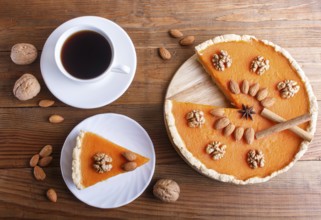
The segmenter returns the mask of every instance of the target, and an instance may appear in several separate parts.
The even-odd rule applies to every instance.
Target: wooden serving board
[[[228,101],[223,94],[215,84],[210,77],[205,71],[201,64],[197,60],[197,56],[195,54],[183,63],[179,69],[175,73],[170,83],[166,93],[165,100],[167,99],[185,102],[190,102],[200,104],[204,104],[225,107],[230,106]]]
[[[176,72],[173,77],[169,85],[166,93],[165,100],[169,99],[184,102],[189,102],[193,103],[210,105],[223,107],[227,107],[231,106],[228,101],[224,95],[219,89],[211,78],[206,72],[202,66],[197,59],[197,55],[195,54],[185,61]],[[201,174],[205,175],[196,168],[182,155],[180,151],[174,143],[170,132],[166,120],[165,120],[165,124],[167,133],[173,146],[176,151],[188,165],[192,167],[196,171]]]

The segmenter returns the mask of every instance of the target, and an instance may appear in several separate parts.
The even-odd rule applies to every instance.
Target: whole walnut
[[[31,74],[27,73],[23,75],[15,82],[15,84],[13,90],[14,95],[20,100],[22,100],[22,101],[31,99],[37,95],[40,91],[41,88],[39,83],[38,80]]]
[[[161,179],[157,181],[153,188],[153,192],[154,196],[158,198],[164,202],[175,202],[179,197],[180,192],[180,188],[178,184],[174,181],[170,179]]]
[[[30,64],[36,60],[37,56],[37,50],[35,46],[31,44],[25,43],[19,43],[17,44],[16,44],[12,47],[10,56],[12,60],[15,64],[21,65],[25,65]]]

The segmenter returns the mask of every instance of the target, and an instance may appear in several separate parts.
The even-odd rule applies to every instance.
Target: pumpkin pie
[[[307,78],[301,68],[286,50],[266,40],[259,40],[252,36],[244,35],[223,35],[207,41],[195,47],[198,60],[214,82],[232,104],[232,108],[226,108],[214,106],[169,100],[165,100],[165,119],[170,137],[177,150],[190,165],[201,173],[211,178],[225,182],[229,182],[237,184],[243,184],[264,182],[280,173],[287,171],[306,151],[309,142],[304,140],[289,130],[282,131],[261,139],[255,139],[255,133],[273,126],[275,123],[263,117],[260,113],[264,107],[287,120],[308,113],[312,115],[311,122],[302,123],[299,127],[313,134],[316,128],[317,102]]]
[[[73,150],[72,173],[72,178],[74,183],[78,189],[83,189],[94,185],[99,182],[103,181],[120,174],[128,172],[124,170],[124,165],[129,163],[128,158],[124,157],[124,153],[134,155],[134,157],[129,160],[135,163],[135,167],[139,167],[143,165],[149,161],[149,159],[139,154],[133,152],[106,139],[94,133],[85,131],[81,131],[77,138],[76,145]]]

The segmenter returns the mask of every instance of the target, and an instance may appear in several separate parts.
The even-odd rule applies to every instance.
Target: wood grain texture
[[[173,77],[168,87],[165,97],[165,99],[176,100],[178,101],[212,105],[216,106],[229,107],[230,105],[228,101],[224,95],[214,83],[208,74],[204,70],[202,66],[198,63],[196,55],[194,55],[191,57],[182,64]]]
[[[211,180],[193,171],[185,163],[174,166],[167,164],[162,164],[157,166],[154,179],[165,178],[175,176],[175,180],[180,184],[181,196],[175,204],[165,204],[153,198],[151,194],[152,189],[151,185],[135,202],[121,208],[112,210],[101,210],[92,208],[76,200],[65,186],[61,176],[59,168],[44,168],[48,178],[43,182],[36,181],[33,177],[31,169],[27,168],[21,169],[0,169],[0,180],[1,188],[0,206],[2,217],[29,218],[37,217],[42,218],[55,216],[59,218],[76,218],[116,216],[116,219],[150,219],[158,215],[157,219],[174,219],[178,218],[187,219],[210,219],[216,216],[225,219],[233,219],[238,218],[247,219],[251,218],[262,219],[268,218],[277,219],[285,217],[293,219],[300,218],[316,219],[321,213],[319,206],[321,202],[321,190],[320,186],[321,176],[321,162],[300,162],[291,170],[287,173],[279,176],[269,182],[250,186],[242,186],[230,185]],[[58,202],[54,204],[48,202],[45,193],[48,188],[54,188],[58,195]],[[17,176],[21,178],[20,182],[16,180]],[[285,209],[293,211],[284,212]],[[170,175],[167,170],[171,170]]]
[[[191,169],[174,150],[167,136],[163,118],[163,103],[166,91],[172,77],[179,67],[194,54],[193,46],[185,47],[179,46],[178,39],[170,38],[167,31],[172,28],[178,28],[186,35],[195,35],[195,45],[215,36],[229,33],[254,35],[261,39],[267,39],[287,49],[302,67],[309,78],[320,105],[321,101],[321,2],[314,0],[283,0],[271,2],[252,0],[246,2],[239,0],[221,1],[203,0],[154,1],[150,0],[135,1],[95,0],[80,1],[2,0],[0,4],[0,218],[58,219],[81,218],[148,219],[212,219],[216,217],[220,219],[263,219],[268,218],[321,219],[321,185],[320,177],[321,143],[321,120],[319,115],[315,137],[304,157],[290,171],[275,178],[267,183],[243,187],[216,182],[200,175]],[[134,42],[138,60],[137,70],[133,83],[123,96],[110,105],[98,109],[88,110],[76,109],[68,106],[56,99],[45,86],[40,72],[39,58],[32,65],[18,66],[10,61],[10,49],[16,43],[33,43],[40,53],[47,38],[54,29],[62,23],[72,18],[85,15],[101,16],[115,21],[125,29]],[[124,114],[136,120],[146,129],[154,143],[157,159],[156,170],[151,184],[142,196],[127,206],[112,210],[101,210],[90,207],[80,202],[69,192],[62,179],[59,167],[59,160],[61,148],[66,137],[73,127],[87,117],[104,112],[112,112]],[[42,89],[38,96],[31,100],[23,102],[16,99],[12,93],[13,84],[24,72],[32,72],[39,79]],[[173,178],[181,185],[181,196],[177,203],[164,204],[155,199],[152,194],[152,186],[158,178]],[[28,165],[30,157],[47,144],[53,144],[53,163],[46,169],[47,179],[42,182],[36,182]],[[58,202],[54,204],[47,201],[45,191],[50,187],[56,189],[58,196]],[[159,57],[157,49],[163,45],[172,53],[172,59],[166,62]],[[66,119],[63,123],[54,125],[47,122],[50,114],[60,114]],[[57,103],[52,107],[44,109],[37,106],[40,99],[54,99]]]

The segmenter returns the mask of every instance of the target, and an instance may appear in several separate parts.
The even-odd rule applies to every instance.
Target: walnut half
[[[204,112],[203,112],[199,110],[192,110],[191,112],[187,113],[186,117],[187,123],[188,121],[188,126],[193,128],[197,127],[201,127],[205,122]]]
[[[285,80],[278,83],[277,88],[279,90],[281,97],[287,99],[292,97],[299,91],[300,87],[296,81],[292,80]]]
[[[94,162],[93,166],[95,170],[99,173],[104,173],[110,171],[112,168],[112,163],[111,165],[112,159],[109,155],[108,155],[104,153],[97,153],[93,156]]]
[[[219,71],[223,71],[226,69],[224,68],[229,68],[232,64],[232,60],[229,54],[225,50],[221,50],[219,54],[214,54],[212,59],[212,63],[215,69]]]
[[[262,56],[256,56],[258,57],[254,58],[251,64],[251,68],[250,68],[252,72],[259,74],[257,75],[262,75],[264,72],[268,70],[270,66],[269,64],[269,60],[266,59]]]
[[[214,141],[206,146],[206,153],[210,155],[211,155],[213,160],[217,160],[221,159],[225,155],[226,149],[226,145],[222,145],[219,141]]]
[[[252,169],[255,169],[259,167],[264,167],[265,163],[264,155],[262,151],[260,150],[253,150],[253,149],[249,151],[247,157],[247,161],[249,165]]]

